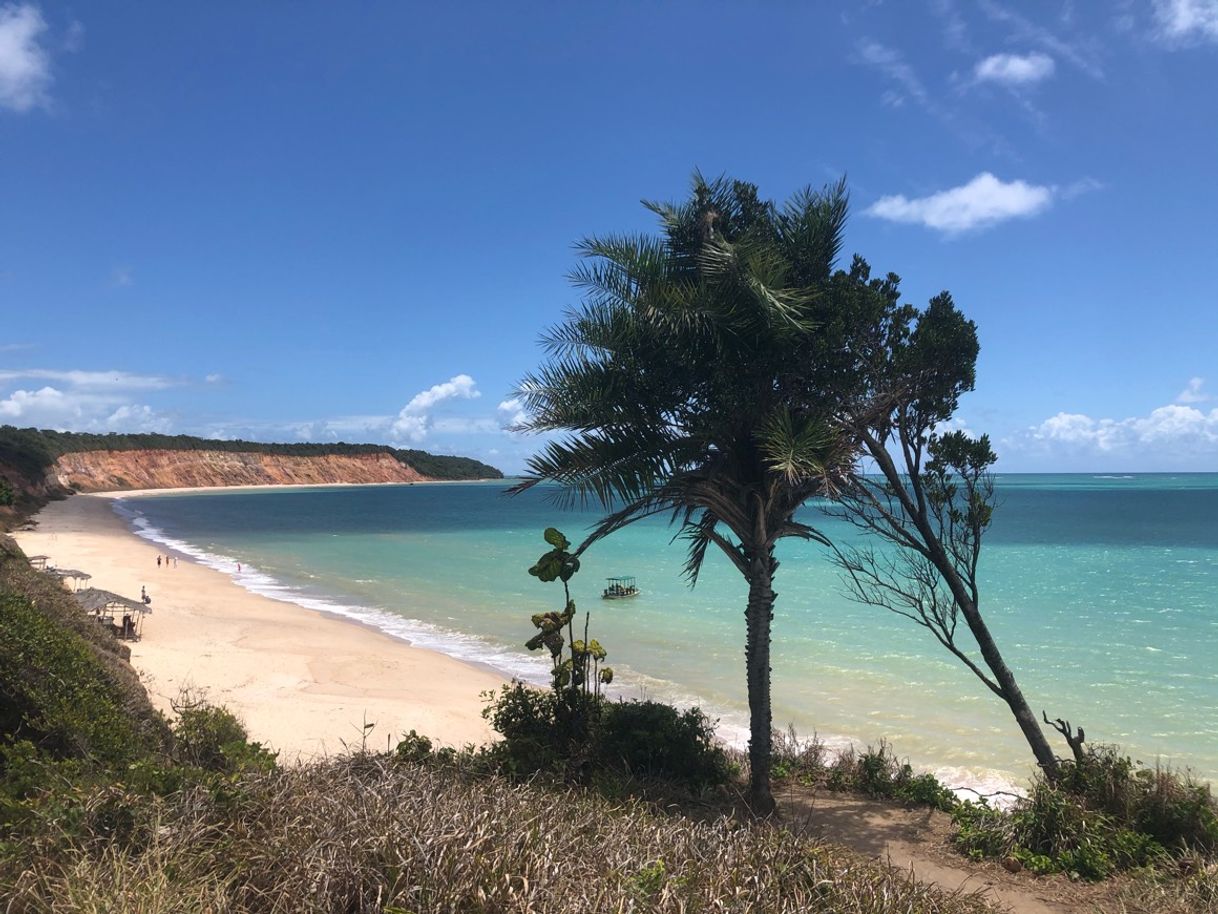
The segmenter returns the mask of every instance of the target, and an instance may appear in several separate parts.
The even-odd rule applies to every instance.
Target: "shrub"
[[[1208,852],[1218,850],[1218,807],[1208,785],[1197,783],[1188,772],[1177,772],[1163,767],[1147,768],[1138,765],[1109,746],[1087,746],[1080,762],[1064,762],[1061,784],[1089,808],[1103,811],[1124,827],[1146,834],[1164,846],[1177,851],[1192,849]]]
[[[150,741],[125,710],[115,682],[82,637],[56,622],[25,597],[0,592],[0,742],[26,740],[56,758],[90,759],[102,764],[124,764],[150,749]]]
[[[724,784],[729,778],[728,756],[715,741],[713,722],[695,707],[682,712],[666,704],[649,701],[611,701],[582,693],[545,691],[514,683],[497,693],[486,693],[489,703],[482,713],[503,739],[488,751],[500,771],[516,777],[545,773],[576,782],[600,771],[671,783],[696,792]]]
[[[951,791],[930,773],[917,774],[909,763],[898,759],[886,743],[881,742],[878,748],[869,747],[860,752],[850,748],[832,756],[815,737],[807,741],[800,740],[792,728],[785,734],[775,734],[772,776],[777,780],[792,779],[806,786],[858,792],[874,798],[896,800],[907,804],[928,806],[948,811],[954,809],[959,802]]]
[[[1103,879],[1119,871],[1165,864],[1172,858],[1194,852],[1212,853],[1218,846],[1218,813],[1208,786],[1196,783],[1190,776],[1165,769],[1141,767],[1109,746],[1086,746],[1077,760],[1063,762],[1061,777],[1056,785],[1038,779],[1028,797],[1019,801],[1007,813],[968,803],[955,811],[955,846],[974,858],[1013,856],[1034,872],[1067,872],[1092,880]]]
[[[394,748],[393,753],[396,760],[400,762],[417,763],[429,760],[433,754],[433,744],[431,739],[418,733],[413,729],[406,733]]]
[[[681,711],[669,705],[653,701],[604,702],[601,710],[596,758],[606,767],[619,769],[630,775],[679,783],[691,789],[698,790],[723,785],[729,778],[728,758],[716,741],[713,722],[697,707]]]
[[[230,774],[247,769],[269,770],[274,768],[276,755],[258,743],[249,741],[247,731],[237,718],[228,710],[184,693],[173,706],[178,718],[173,728],[174,738],[173,758],[177,763],[202,769],[206,771]]]

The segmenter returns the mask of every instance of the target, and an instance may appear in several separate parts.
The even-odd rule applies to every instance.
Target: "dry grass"
[[[1218,863],[1207,863],[1199,857],[1188,857],[1181,861],[1180,875],[1146,874],[1123,882],[1108,901],[1096,906],[1096,914],[1213,914],[1218,911]]]
[[[213,794],[197,789],[143,802],[128,841],[98,836],[51,834],[25,845],[0,874],[14,885],[5,911],[14,914],[121,911],[142,913],[335,912],[388,914],[446,912],[718,912],[872,914],[977,914],[994,911],[977,897],[948,895],[840,850],[807,844],[779,829],[725,818],[709,823],[657,813],[638,803],[615,804],[587,792],[550,790],[496,780],[466,780],[451,769],[395,764],[383,757],[355,756],[326,763],[246,777],[232,789]]]

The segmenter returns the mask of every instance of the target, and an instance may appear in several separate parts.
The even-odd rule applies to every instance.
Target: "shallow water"
[[[1206,778],[1218,777],[1218,474],[1117,476],[999,476],[999,504],[981,565],[983,609],[1032,706],[1085,725],[1090,740],[1118,742],[1138,759],[1187,765]],[[548,664],[521,646],[531,633],[530,614],[562,606],[559,584],[542,585],[525,571],[547,547],[539,534],[553,524],[577,541],[597,514],[559,510],[541,491],[506,499],[502,482],[209,493],[124,499],[115,505],[143,535],[186,552],[232,575],[251,590],[371,622],[403,638],[543,683]],[[780,548],[773,651],[774,723],[833,740],[889,741],[900,754],[957,782],[990,785],[1027,779],[1031,758],[1005,708],[921,628],[882,610],[847,600],[836,572],[819,548],[789,541]],[[592,610],[592,633],[607,647],[622,693],[700,704],[720,719],[725,736],[739,739],[746,724],[743,657],[744,582],[723,557],[711,554],[696,589],[681,579],[684,550],[664,521],[630,527],[590,549],[572,588],[580,610]],[[643,595],[631,600],[601,601],[602,578],[615,574],[635,574]],[[846,533],[810,507],[807,514],[831,533]]]

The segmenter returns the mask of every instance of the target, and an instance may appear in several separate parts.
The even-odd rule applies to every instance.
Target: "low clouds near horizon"
[[[172,424],[169,417],[136,400],[137,395],[165,389],[178,383],[169,378],[118,371],[96,371],[36,369],[10,370],[0,369],[0,388],[24,380],[44,383],[18,387],[0,397],[0,424],[92,432],[168,432]]]
[[[1094,417],[1085,414],[1062,411],[1027,429],[1003,440],[1000,456],[1006,456],[1012,465],[1083,471],[1099,470],[1204,472],[1218,466],[1218,406],[1207,410],[1199,405],[1213,399],[1204,389],[1204,378],[1194,377],[1176,398],[1176,402],[1155,408],[1145,415],[1120,418]]]

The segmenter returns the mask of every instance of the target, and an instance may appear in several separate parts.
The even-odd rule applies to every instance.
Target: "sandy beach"
[[[342,751],[344,745],[359,744],[367,722],[369,745],[382,747],[411,728],[444,744],[482,743],[494,735],[481,717],[480,693],[498,687],[505,677],[428,650],[420,649],[368,627],[246,591],[222,573],[179,556],[177,565],[157,566],[157,556],[165,550],[134,535],[114,512],[108,496],[79,495],[49,505],[37,516],[37,528],[14,534],[27,555],[46,554],[54,566],[80,569],[93,575],[89,585],[136,598],[146,586],[154,611],[144,619],[142,640],[133,643],[131,660],[157,706],[166,711],[183,688],[204,690],[210,700],[226,705],[244,721],[252,737],[280,751],[284,760]]]

